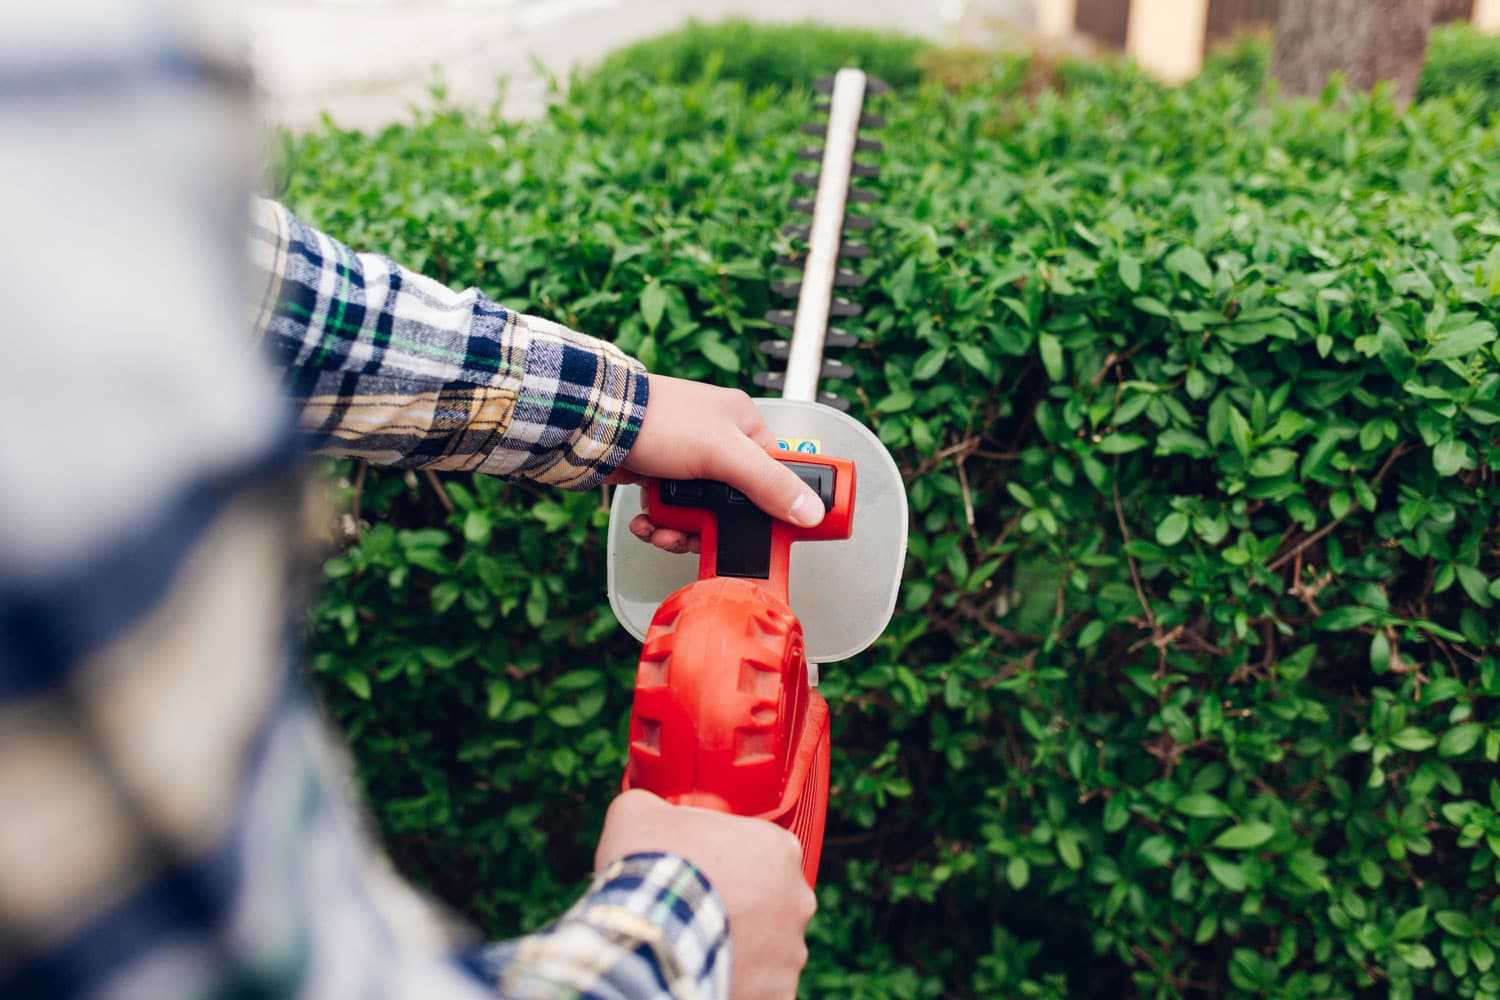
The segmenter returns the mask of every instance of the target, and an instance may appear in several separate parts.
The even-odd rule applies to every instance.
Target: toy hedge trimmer
[[[815,199],[792,203],[811,212],[811,225],[791,230],[808,244],[800,283],[774,285],[776,292],[797,297],[796,311],[773,311],[767,319],[792,328],[790,340],[768,340],[761,349],[786,363],[786,371],[756,379],[763,386],[782,389],[782,398],[756,401],[782,448],[773,452],[822,498],[828,514],[819,526],[807,530],[770,518],[724,482],[655,481],[644,488],[644,506],[656,525],[697,533],[702,541],[696,580],[689,561],[640,543],[626,527],[643,505],[639,487],[617,489],[609,526],[608,589],[617,618],[644,643],[636,681],[624,786],[649,790],[669,801],[769,819],[794,832],[802,843],[805,877],[814,883],[820,859],[829,785],[829,709],[817,688],[816,664],[852,657],[878,638],[892,615],[905,555],[908,510],[900,471],[872,431],[844,413],[844,402],[817,389],[820,378],[848,378],[849,366],[823,357],[826,346],[852,347],[855,337],[826,328],[830,316],[858,316],[858,306],[834,299],[834,287],[857,287],[865,278],[838,269],[838,258],[865,256],[868,248],[843,244],[845,229],[869,229],[869,221],[846,216],[847,203],[873,197],[851,188],[851,177],[873,175],[853,154],[879,146],[858,138],[859,126],[879,123],[863,113],[865,94],[884,86],[853,69],[844,69],[823,89],[831,91],[828,122],[808,129],[826,136],[823,148],[800,154],[821,161],[820,173],[797,178],[816,187]],[[820,541],[817,546],[791,551],[797,541]]]

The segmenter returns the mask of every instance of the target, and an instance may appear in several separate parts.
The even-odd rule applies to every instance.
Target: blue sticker
[[[777,444],[777,448],[781,450],[790,450],[789,443],[784,439],[778,439]]]
[[[802,453],[813,454],[817,454],[817,446],[813,441],[805,440],[798,444],[797,451]]]

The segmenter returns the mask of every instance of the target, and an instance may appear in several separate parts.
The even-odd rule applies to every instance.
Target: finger
[[[660,528],[653,531],[649,539],[652,544],[665,551],[676,554],[681,554],[691,552],[690,536],[683,532],[666,528]]]
[[[746,436],[713,457],[711,476],[739,489],[756,505],[773,516],[804,527],[810,527],[820,524],[826,514],[821,499],[788,468],[774,459]]]
[[[650,541],[655,528],[648,515],[643,513],[636,516],[630,521],[628,526],[631,533],[644,541]]]
[[[645,482],[645,478],[621,467],[605,479],[605,483],[612,486],[629,485],[637,485]]]

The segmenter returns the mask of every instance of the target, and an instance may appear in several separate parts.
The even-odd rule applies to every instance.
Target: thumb
[[[748,437],[742,437],[734,448],[720,452],[715,458],[710,475],[741,491],[758,507],[772,516],[803,527],[814,527],[823,520],[826,512],[821,499],[788,468],[773,458]]]

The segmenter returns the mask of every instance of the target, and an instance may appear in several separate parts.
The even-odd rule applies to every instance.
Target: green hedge
[[[1379,99],[1269,104],[1232,75],[1173,90],[1098,68],[1054,92],[1018,96],[1012,74],[955,92],[922,86],[889,98],[871,282],[848,396],[896,453],[907,477],[914,521],[903,595],[889,634],[868,654],[823,671],[836,740],[829,836],[804,995],[856,997],[1500,997],[1500,712],[1497,292],[1500,286],[1500,130],[1475,124],[1477,104],[1434,99],[1402,114]],[[474,477],[443,477],[452,515],[421,476],[369,473],[360,484],[361,537],[331,559],[311,623],[313,676],[354,743],[370,802],[401,866],[495,934],[541,924],[582,884],[604,805],[618,786],[635,650],[604,601],[603,500]],[[305,216],[354,242],[617,341],[663,371],[748,387],[777,251],[812,95],[699,78],[677,85],[623,72],[613,85],[582,88],[525,127],[441,111],[370,137],[329,128],[294,143],[289,199]]]
[[[614,85],[621,77],[640,75],[653,82],[694,82],[704,77],[743,83],[751,88],[803,86],[846,65],[858,66],[894,87],[909,87],[921,81],[920,58],[928,49],[928,43],[910,36],[805,23],[778,25],[758,25],[742,20],[730,20],[707,25],[694,22],[681,30],[615,51],[585,77],[584,84]]]
[[[1483,95],[1486,109],[1492,112],[1500,108],[1500,38],[1483,34],[1466,25],[1458,24],[1435,29],[1430,38],[1428,56],[1419,85],[1418,97],[1424,99],[1465,90]]]

